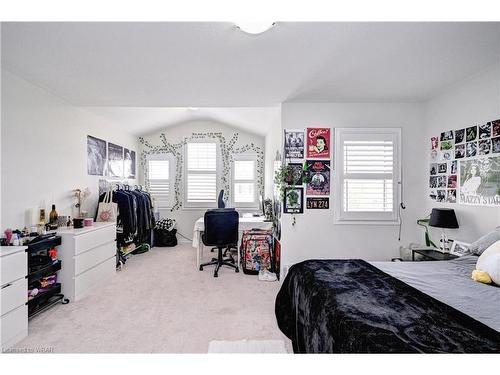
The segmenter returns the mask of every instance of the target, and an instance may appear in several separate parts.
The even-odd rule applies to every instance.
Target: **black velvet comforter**
[[[500,353],[500,333],[465,314],[427,295],[382,271],[363,260],[311,260],[297,264],[290,268],[276,299],[275,311],[279,327],[292,342],[295,353]]]

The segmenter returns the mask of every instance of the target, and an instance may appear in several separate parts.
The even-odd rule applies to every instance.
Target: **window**
[[[148,173],[149,191],[157,207],[161,209],[171,207],[170,188],[170,162],[167,155],[150,155],[148,158]]]
[[[187,143],[187,147],[186,156],[187,160],[186,175],[186,202],[188,207],[208,207],[212,206],[216,203],[217,189],[217,147],[216,143]]]
[[[256,156],[236,156],[233,165],[233,202],[236,207],[256,207],[257,205],[256,167]]]
[[[337,162],[336,201],[336,223],[359,223],[394,224],[398,223],[398,214],[400,171],[400,158],[399,154],[400,142],[400,129],[361,129],[336,129],[336,156]]]

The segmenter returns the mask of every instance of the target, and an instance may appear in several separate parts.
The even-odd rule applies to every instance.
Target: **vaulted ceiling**
[[[456,82],[498,63],[500,52],[500,23],[307,23],[277,22],[273,28],[260,35],[245,34],[230,23],[221,22],[165,23],[2,23],[2,67],[15,74],[78,106],[83,106],[108,119],[122,122],[128,131],[139,134],[194,118],[208,118],[232,123],[262,135],[276,119],[279,103],[290,101],[318,102],[339,101],[422,101]],[[180,107],[206,107],[195,112]]]
[[[2,63],[9,70],[77,105],[88,106],[179,107],[197,106],[212,107],[259,107],[275,105],[285,101],[406,101],[423,100],[439,90],[498,61],[500,48],[500,29],[498,23],[278,23],[275,27],[261,35],[248,35],[235,28],[233,24],[221,22],[199,23],[8,23],[2,25]]]

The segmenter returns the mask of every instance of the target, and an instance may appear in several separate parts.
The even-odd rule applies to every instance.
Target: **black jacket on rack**
[[[150,195],[146,192],[141,190],[136,190],[118,189],[112,192],[112,201],[118,204],[117,229],[117,245],[120,247],[133,242],[138,245],[147,243],[152,246],[151,233],[154,227],[154,218],[152,202]],[[99,202],[103,201],[105,193],[99,196]]]

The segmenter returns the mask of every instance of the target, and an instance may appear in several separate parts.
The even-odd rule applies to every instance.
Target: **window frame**
[[[147,180],[147,186],[150,187],[150,183],[151,179],[149,177],[150,170],[149,165],[149,161],[154,160],[152,161],[159,160],[164,160],[169,162],[169,179],[168,177],[169,188],[168,201],[166,206],[161,206],[157,205],[156,207],[158,210],[171,209],[173,206],[174,196],[173,192],[175,179],[174,172],[175,174],[175,162],[174,158],[171,154],[165,153],[159,153],[155,154],[148,154],[146,157],[146,163],[147,167],[145,177]],[[163,180],[152,180],[155,181],[165,181]],[[151,193],[151,198],[155,198],[154,197]]]
[[[202,139],[189,140],[191,141],[186,142],[183,155],[184,155],[183,178],[184,187],[183,198],[183,208],[188,210],[193,209],[202,209],[217,208],[217,198],[221,188],[221,178],[222,164],[220,152],[220,147],[218,142],[214,140]],[[215,144],[216,154],[216,169],[215,173],[216,177],[216,194],[214,202],[188,202],[188,177],[189,173],[188,166],[188,148],[190,143],[206,143]],[[194,171],[190,173],[197,174],[201,174],[214,173],[212,172]]]
[[[402,163],[401,146],[401,128],[335,128],[335,158],[336,162],[335,185],[334,193],[335,195],[335,205],[334,213],[335,215],[334,224],[382,225],[398,225],[400,222],[400,212],[399,207],[401,200],[401,167]],[[344,212],[344,162],[343,141],[347,138],[348,140],[350,135],[354,135],[354,138],[363,135],[379,135],[390,136],[393,141],[393,180],[392,184],[393,188],[393,208],[392,212]]]
[[[259,192],[257,170],[257,154],[252,154],[244,154],[234,155],[232,159],[231,170],[231,191],[230,198],[231,206],[235,208],[240,208],[259,209]],[[250,203],[251,202],[235,202],[235,182],[247,182],[252,181],[254,185],[254,201]],[[235,180],[235,161],[254,161],[254,180]]]

